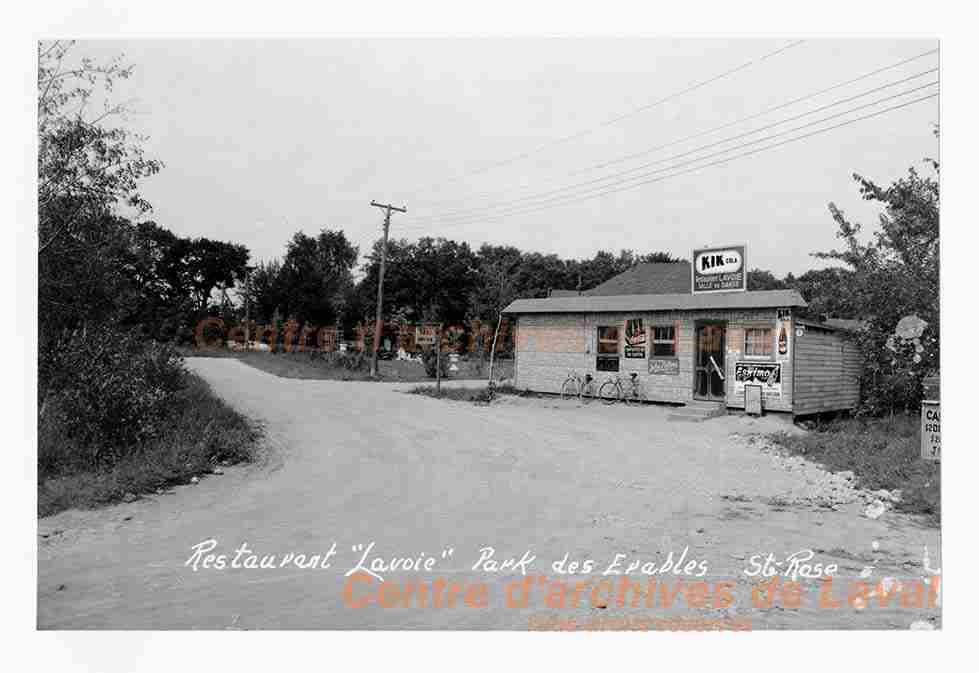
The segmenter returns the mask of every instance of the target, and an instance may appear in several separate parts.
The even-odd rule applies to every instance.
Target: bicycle
[[[632,372],[627,383],[628,391],[624,386],[622,378],[617,375],[606,380],[599,389],[599,396],[606,405],[610,405],[618,401],[624,401],[628,404],[639,403],[646,401],[645,394],[641,384],[638,379],[638,373]]]
[[[563,384],[561,394],[562,400],[577,397],[582,404],[588,404],[596,395],[594,378],[589,373],[582,377],[572,370]]]

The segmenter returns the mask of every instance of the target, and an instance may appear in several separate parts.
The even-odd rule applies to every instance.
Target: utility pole
[[[245,338],[244,349],[247,353],[250,349],[250,272],[245,277],[244,283],[245,295]]]
[[[390,224],[391,212],[394,211],[403,213],[407,212],[406,208],[399,208],[389,204],[381,204],[372,200],[370,206],[385,209],[385,218],[383,226],[383,239],[379,272],[375,330],[373,342],[370,374],[371,378],[376,378],[378,370],[377,366],[378,352],[382,329],[382,316],[383,286],[385,271],[387,244]]]
[[[440,359],[442,335],[442,327],[440,322],[437,328],[436,345],[436,397],[441,397],[441,372]]]

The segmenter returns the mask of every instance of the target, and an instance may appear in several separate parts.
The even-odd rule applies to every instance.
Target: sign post
[[[922,401],[921,418],[921,456],[922,460],[940,461],[941,451],[940,420],[940,401]]]

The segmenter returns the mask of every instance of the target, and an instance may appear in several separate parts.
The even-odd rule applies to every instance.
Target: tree
[[[495,246],[484,243],[476,253],[476,281],[469,297],[469,307],[468,311],[470,319],[478,319],[491,324],[496,323],[502,310],[519,295],[515,273],[522,261],[521,251],[513,246]]]
[[[671,253],[662,251],[658,251],[636,256],[636,263],[681,263],[685,261],[672,255]]]
[[[424,237],[414,243],[403,240],[389,240],[385,276],[383,315],[389,319],[396,314],[412,321],[463,322],[467,316],[471,294],[478,281],[478,259],[467,244],[441,238]],[[365,269],[364,276],[356,289],[359,299],[354,303],[363,308],[362,318],[369,322],[373,320],[373,312],[376,299],[381,242],[377,241]]]
[[[634,263],[633,254],[627,251],[622,251],[617,259],[610,251],[600,250],[592,260],[583,260],[578,263],[578,273],[581,279],[581,289],[587,289],[597,286],[631,267]],[[577,278],[574,278],[574,285],[562,286],[568,289],[577,287]]]
[[[523,253],[520,265],[516,270],[514,282],[519,297],[526,298],[533,298],[546,297],[551,289],[558,288],[562,289],[576,286],[578,280],[576,266],[566,262],[554,254],[545,255],[537,252]]]
[[[103,65],[86,58],[73,59],[71,42],[56,41],[38,43],[38,221],[39,325],[42,340],[46,334],[90,320],[104,320],[114,316],[117,303],[126,296],[124,266],[128,261],[129,245],[134,232],[131,223],[115,212],[121,205],[143,214],[151,208],[138,190],[138,181],[159,171],[161,162],[144,157],[140,137],[121,127],[108,127],[107,120],[126,114],[125,106],[107,102],[115,80],[127,78],[133,70],[116,59]],[[99,91],[106,97],[96,114],[90,110]]]
[[[261,323],[267,324],[271,322],[277,308],[284,303],[284,294],[281,283],[281,263],[277,259],[266,262],[261,262],[253,268],[250,272],[245,290],[247,300],[250,304],[252,318]]]
[[[844,290],[853,287],[854,271],[841,267],[830,267],[823,269],[811,270],[797,277],[790,273],[785,278],[785,284],[799,292],[808,304],[805,314],[819,321],[831,318],[860,319],[863,314],[863,308],[855,298],[852,292]]]
[[[134,301],[134,291],[126,268],[132,263],[130,243],[134,234],[131,222],[104,212],[101,216],[87,219],[84,226],[76,227],[69,235],[65,235],[38,258],[38,321],[39,337],[42,342],[64,329],[74,329],[90,322],[104,322],[118,319],[121,307]]]
[[[186,327],[193,320],[195,304],[192,298],[187,269],[187,258],[190,247],[190,240],[179,236],[151,221],[136,224],[131,246],[131,263],[125,268],[133,291],[130,300],[123,304],[119,319],[124,324],[141,325],[145,332],[161,338],[172,338],[181,327]]]
[[[847,288],[855,308],[866,324],[860,341],[865,360],[863,381],[868,411],[876,412],[918,408],[922,397],[922,377],[937,370],[939,361],[939,184],[937,179],[922,176],[912,167],[907,175],[885,188],[862,176],[854,174],[863,199],[881,204],[883,211],[879,218],[880,229],[868,243],[860,239],[861,225],[848,220],[842,210],[830,202],[829,209],[838,227],[837,235],[845,244],[844,249],[815,254],[817,257],[842,263],[849,271]],[[932,162],[937,175],[937,162]]]
[[[201,313],[206,313],[211,294],[216,289],[228,290],[237,283],[244,280],[250,255],[248,250],[244,245],[224,242],[201,237],[192,240],[187,250],[186,267],[189,288],[195,299],[197,310]]]
[[[119,302],[118,318],[121,323],[140,326],[145,333],[161,338],[173,338],[181,327],[191,327],[210,310],[212,292],[218,288],[226,290],[244,278],[249,254],[244,246],[202,238],[194,239],[181,237],[151,221],[134,225],[128,263],[122,264],[131,286],[130,297]],[[222,315],[230,311],[230,300],[224,291],[219,305]]]
[[[747,290],[754,291],[779,290],[786,289],[787,285],[785,281],[781,280],[776,277],[769,271],[756,268],[748,271],[747,282]]]
[[[285,257],[279,270],[279,305],[287,317],[292,317],[303,323],[311,323],[321,326],[335,323],[343,312],[346,299],[353,285],[352,271],[358,255],[358,249],[349,242],[343,232],[323,229],[315,238],[298,231],[288,243]]]
[[[411,279],[416,292],[415,305],[416,311],[427,315],[428,319],[443,322],[460,323],[466,319],[469,296],[477,281],[476,258],[467,243],[460,243],[442,238],[424,237],[418,241],[404,271]]]

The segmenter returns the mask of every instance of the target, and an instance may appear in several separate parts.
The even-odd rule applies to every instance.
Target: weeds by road
[[[196,476],[213,471],[217,466],[251,461],[257,454],[261,432],[258,426],[218,398],[205,381],[190,373],[184,388],[174,394],[158,435],[135,446],[111,466],[87,466],[69,458],[78,451],[70,439],[54,424],[43,424],[39,432],[38,514],[43,517],[71,508],[89,508],[101,506],[191,481]]]
[[[802,435],[790,435],[784,432],[769,435],[775,444],[791,453],[821,464],[831,472],[852,471],[859,486],[870,490],[885,489],[892,492],[900,490],[900,501],[896,506],[899,510],[928,516],[936,523],[940,521],[940,464],[921,460],[919,420],[917,416],[896,416],[882,419],[852,419],[838,420],[817,426],[812,432]]]

